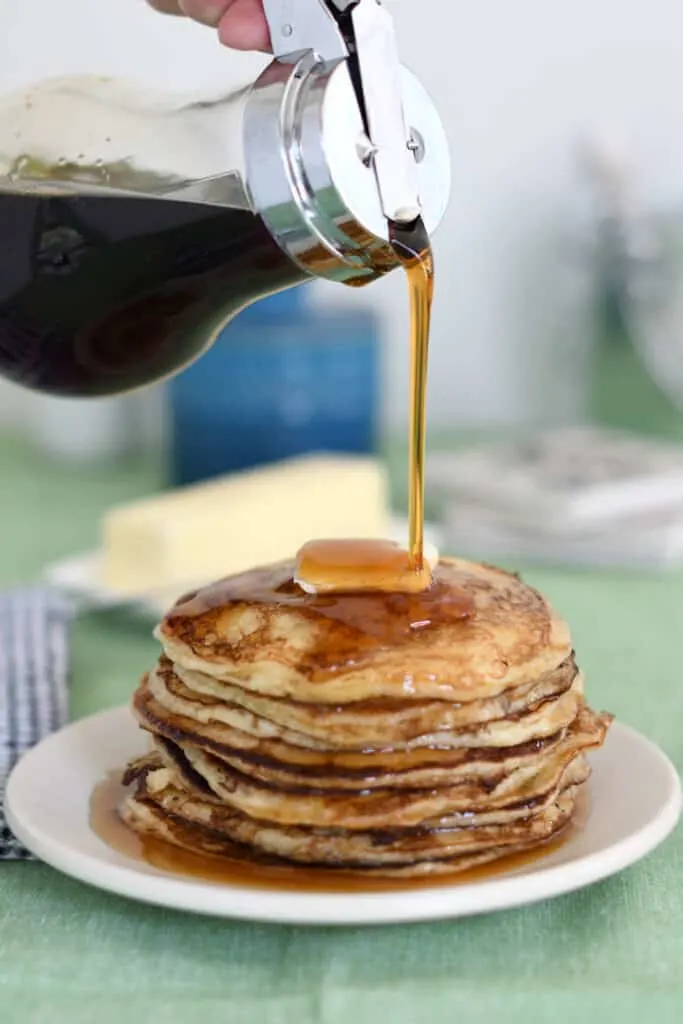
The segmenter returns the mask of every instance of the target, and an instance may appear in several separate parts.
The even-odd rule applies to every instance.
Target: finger
[[[268,52],[272,49],[269,30],[263,9],[262,0],[232,0],[223,14],[219,24],[219,35],[222,43],[234,49],[241,50],[256,50]]]
[[[148,0],[149,4],[157,10],[167,14],[186,15],[197,21],[214,27],[219,26],[220,39],[226,46],[241,50],[259,50],[268,52],[272,49],[269,32],[263,9],[262,0]]]
[[[148,4],[156,10],[162,13],[178,15],[182,15],[183,13],[179,5],[179,0],[147,0]]]
[[[226,11],[232,6],[235,0],[178,0],[178,4],[182,12],[194,20],[208,26],[217,28]]]
[[[194,20],[212,27],[217,27],[221,17],[234,0],[146,0],[152,7],[161,12],[189,17]]]

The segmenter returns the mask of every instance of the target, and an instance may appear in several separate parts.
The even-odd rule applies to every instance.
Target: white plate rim
[[[216,917],[296,925],[371,925],[414,922],[473,916],[531,904],[580,889],[605,879],[644,858],[669,836],[678,823],[682,807],[681,783],[674,765],[656,745],[629,726],[615,721],[607,741],[627,743],[645,752],[664,774],[666,785],[659,808],[650,821],[613,845],[562,864],[534,868],[534,872],[495,876],[485,881],[393,892],[363,893],[301,893],[209,883],[137,868],[134,864],[110,864],[53,837],[23,811],[21,789],[27,784],[36,761],[83,731],[106,725],[107,729],[129,728],[133,720],[128,706],[105,710],[72,723],[43,740],[20,760],[9,777],[5,797],[5,812],[10,829],[35,856],[62,873],[97,888],[144,903]],[[100,781],[107,767],[93,767],[90,788]],[[88,806],[82,808],[88,830]]]

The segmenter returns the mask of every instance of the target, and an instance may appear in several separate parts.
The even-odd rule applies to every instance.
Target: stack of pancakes
[[[293,561],[234,577],[182,598],[156,631],[164,650],[156,668],[144,677],[133,699],[136,718],[153,739],[150,753],[128,766],[124,782],[133,785],[120,810],[130,828],[196,852],[396,876],[453,872],[542,844],[560,832],[570,819],[590,771],[584,754],[603,743],[610,720],[587,707],[567,628],[541,596],[516,577],[490,567],[457,560],[440,561],[429,592],[413,597],[372,593],[317,596],[304,593],[294,581]]]

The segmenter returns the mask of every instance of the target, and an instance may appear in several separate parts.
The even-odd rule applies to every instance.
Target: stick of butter
[[[102,521],[103,583],[112,592],[134,595],[168,587],[181,589],[293,556],[307,541],[317,537],[388,537],[391,531],[387,483],[384,471],[377,458],[322,454],[293,459],[183,488],[109,510]]]

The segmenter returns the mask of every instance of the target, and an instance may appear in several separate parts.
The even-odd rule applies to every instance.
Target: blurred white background
[[[458,0],[393,0],[404,60],[422,77],[443,113],[453,146],[454,186],[450,212],[436,239],[439,276],[429,411],[432,426],[571,418],[580,402],[581,351],[585,340],[580,248],[572,248],[571,235],[580,225],[581,179],[577,169],[577,145],[586,135],[607,135],[626,147],[648,198],[683,192],[683,8],[678,0],[582,0],[561,6],[542,0],[486,0],[479,4]],[[208,30],[152,13],[142,0],[0,0],[0,91],[53,75],[83,72],[124,75],[174,90],[242,81],[253,76],[264,60],[222,51]],[[331,286],[317,287],[323,301],[333,288],[335,303],[373,301],[383,310],[386,327],[385,419],[389,427],[404,430],[408,372],[404,282],[398,275],[358,295]],[[0,419],[11,420],[29,406],[23,393],[0,383]]]

